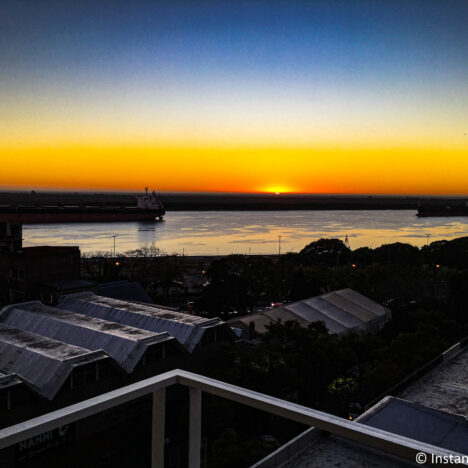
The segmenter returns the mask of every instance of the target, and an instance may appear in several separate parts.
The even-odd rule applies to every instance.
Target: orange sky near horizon
[[[138,191],[146,186],[159,191],[210,192],[250,192],[374,194],[420,194],[467,195],[468,159],[464,147],[447,149],[399,147],[370,148],[320,147],[173,147],[89,145],[77,144],[64,146],[20,147],[11,146],[0,148],[3,163],[0,175],[0,187],[4,189],[38,189]]]

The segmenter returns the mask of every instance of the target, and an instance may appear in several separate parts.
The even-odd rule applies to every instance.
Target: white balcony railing
[[[201,427],[201,395],[205,392],[308,425],[394,456],[414,462],[417,453],[425,452],[431,460],[430,454],[445,456],[459,455],[444,449],[371,427],[273,397],[182,370],[174,370],[101,395],[27,421],[0,430],[0,450],[59,427],[79,420],[151,393],[153,394],[152,437],[152,468],[164,467],[165,403],[165,388],[179,383],[190,388],[189,437],[189,468],[200,468]]]

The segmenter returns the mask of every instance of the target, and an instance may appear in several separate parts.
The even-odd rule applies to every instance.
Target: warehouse
[[[237,318],[230,322],[231,326],[247,329],[254,324],[256,333],[264,333],[268,324],[294,320],[304,327],[314,322],[322,322],[331,334],[343,335],[353,332],[362,332],[375,333],[383,327],[392,317],[390,310],[367,297],[351,289],[347,288],[328,293],[270,309],[254,314],[243,317]]]
[[[156,333],[86,316],[72,312],[45,305],[38,301],[18,304],[5,307],[0,313],[0,323],[9,326],[91,350],[102,350],[112,357],[125,372],[132,373],[137,365],[142,359],[146,360],[153,359],[157,355],[163,359],[176,346],[183,352],[182,348],[173,337],[166,332]]]
[[[100,368],[102,370],[109,365],[110,358],[102,351],[92,351],[1,324],[0,329],[0,371],[6,374],[15,374],[32,389],[42,397],[47,399],[52,400],[68,379],[70,388],[99,380]]]
[[[83,292],[62,297],[58,305],[59,308],[75,312],[90,317],[98,318],[157,333],[166,332],[175,338],[191,353],[198,345],[232,338],[232,333],[228,325],[218,318],[206,318],[178,312],[171,308],[167,308],[157,305],[139,303],[98,296],[91,292]]]

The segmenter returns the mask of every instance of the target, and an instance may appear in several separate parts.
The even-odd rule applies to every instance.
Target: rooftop
[[[229,322],[235,326],[248,327],[250,322],[254,322],[256,332],[264,333],[268,324],[274,322],[294,320],[305,326],[313,322],[322,321],[331,334],[345,334],[351,331],[358,331],[365,330],[369,332],[376,331],[387,321],[391,319],[391,311],[387,308],[353,290],[348,288],[313,297],[257,313],[234,319]]]
[[[314,442],[303,452],[281,466],[281,468],[320,468],[329,467],[352,468],[367,468],[376,467],[383,468],[408,467],[413,465],[402,460],[394,458],[382,452],[371,449],[359,444],[321,433]]]
[[[19,379],[18,380],[14,374],[10,374],[6,375],[0,372],[0,389],[1,389],[13,386],[21,383],[21,382]]]
[[[92,362],[109,358],[103,351],[93,351],[52,339],[1,324],[0,329],[0,371],[6,374],[16,374],[39,394],[49,400],[54,397],[74,368]]]
[[[357,419],[359,422],[380,429],[451,450],[460,453],[468,454],[468,420],[464,417],[434,409],[415,403],[392,397],[387,397]]]
[[[25,255],[35,255],[55,253],[69,253],[74,251],[79,252],[79,246],[35,246],[33,247],[24,247],[21,252]]]
[[[412,384],[404,391],[399,396],[407,400],[427,406],[436,409],[468,417],[468,345],[461,352],[447,361],[440,364],[426,375]]]
[[[91,292],[84,292],[65,296],[60,299],[58,307],[88,316],[98,318],[154,332],[167,332],[185,346],[188,351],[192,352],[201,339],[208,328],[226,325],[218,318],[210,319],[178,312],[151,304],[139,303],[98,296]]]
[[[149,346],[154,344],[174,340],[168,333],[156,333],[112,322],[83,315],[54,307],[47,306],[38,301],[33,301],[27,303],[17,304],[5,307],[0,313],[0,323],[26,331],[91,350],[103,350],[116,360],[125,371],[132,372]]]

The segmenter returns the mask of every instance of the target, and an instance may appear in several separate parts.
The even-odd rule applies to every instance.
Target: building
[[[12,327],[75,346],[82,347],[91,351],[102,350],[115,361],[120,368],[130,375],[140,363],[144,364],[166,358],[176,347],[181,350],[175,339],[166,332],[156,333],[87,316],[45,305],[38,301],[18,304],[5,307],[0,313],[0,323]]]
[[[42,304],[39,300],[11,305],[0,310],[0,428],[9,426],[108,392],[177,367],[188,366],[188,355],[184,348],[168,333],[156,333],[78,314]],[[12,451],[0,454],[0,466],[27,466],[40,464],[41,454],[49,449],[62,447],[66,451],[71,444],[85,444],[89,450],[97,450],[109,443],[121,445],[127,442],[129,430],[135,438],[140,437],[151,407],[151,399],[144,398],[94,417],[50,431],[19,446]],[[82,467],[83,460],[76,453],[77,464]],[[49,460],[43,466],[51,465]]]
[[[22,225],[18,223],[12,223],[0,222],[0,254],[7,253],[13,253],[21,250],[22,246]]]
[[[62,297],[58,308],[35,301],[9,305],[0,310],[0,401],[4,390],[18,384],[8,395],[4,393],[12,414],[19,412],[31,417],[39,412],[32,409],[37,399],[50,401],[52,405],[41,405],[37,407],[50,409],[89,396],[178,367],[184,368],[190,365],[190,358],[188,354],[211,342],[232,338],[230,328],[219,319],[206,319],[177,312],[169,308],[101,297],[88,292]],[[16,402],[15,392],[19,387],[28,389],[27,399],[31,400],[20,409]],[[86,391],[77,391],[79,386],[86,387]]]
[[[103,319],[112,322],[158,333],[167,332],[176,339],[191,353],[199,346],[213,342],[234,339],[233,333],[227,324],[218,318],[207,318],[181,313],[172,308],[158,305],[125,301],[96,295],[90,291],[64,296],[60,300],[57,307],[90,317]]]
[[[269,309],[258,313],[237,318],[229,322],[231,326],[241,328],[246,330],[252,327],[253,322],[256,333],[265,333],[267,325],[292,320],[297,321],[300,325],[305,326],[318,321],[323,322],[331,334],[343,335],[352,332],[363,332],[374,333],[381,329],[391,318],[391,311],[369,298],[351,289],[347,288],[296,302]]]
[[[101,350],[93,351],[2,324],[0,328],[0,368],[4,374],[15,374],[28,386],[40,396],[48,400],[52,400],[67,381],[70,388],[98,381],[100,372],[106,374],[106,367],[111,365],[109,356]]]
[[[0,223],[0,305],[6,305],[12,303],[38,299],[48,303],[54,303],[60,295],[88,289],[95,284],[80,279],[80,251],[78,247],[53,247],[49,246],[27,247],[22,246],[22,232],[20,224]]]
[[[192,358],[189,354],[214,341],[231,338],[229,326],[218,319],[205,319],[150,305],[101,297],[89,292],[62,297],[58,308],[35,301],[9,305],[0,311],[0,429],[108,392],[175,368],[196,366],[198,353]],[[51,462],[44,454],[49,450],[63,450],[64,458],[72,447],[80,447],[71,461],[67,461],[67,466],[83,466],[84,460],[80,455],[85,446],[87,452],[101,452],[105,446],[111,455],[108,461],[99,461],[99,466],[128,466],[129,461],[115,447],[140,446],[146,442],[147,424],[151,416],[152,397],[143,397],[136,400],[31,439],[11,450],[0,453],[0,466],[51,466]],[[176,455],[180,457],[181,446],[173,442]],[[107,312],[107,318],[93,317],[103,311]],[[174,441],[178,433],[177,429],[170,439]],[[143,453],[142,460],[147,458],[149,454]],[[56,466],[65,466],[58,460]],[[79,313],[73,309],[78,309],[87,313]]]

